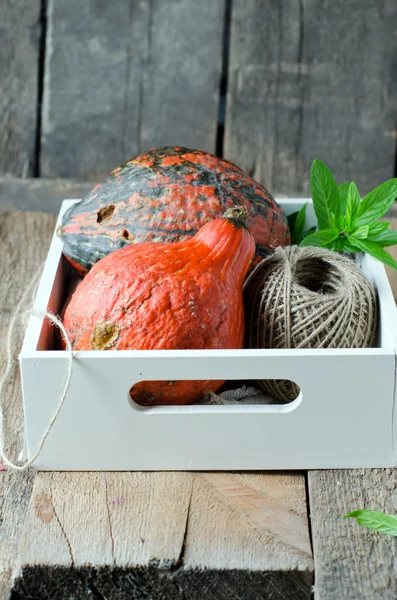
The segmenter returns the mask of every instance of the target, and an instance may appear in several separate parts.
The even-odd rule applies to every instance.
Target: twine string
[[[247,322],[246,348],[356,348],[374,346],[378,316],[376,290],[353,260],[324,248],[288,246],[276,249],[275,253],[259,264],[250,275],[244,285],[244,296],[246,311],[250,316]],[[298,386],[287,380],[262,380],[257,382],[263,390],[269,392],[277,399],[285,402],[295,399],[299,392]]]
[[[30,305],[34,300],[42,271],[42,264],[25,290],[15,309],[9,324],[6,346],[6,354],[7,358],[5,371],[0,380],[0,457],[3,464],[9,468],[18,471],[24,471],[34,463],[38,457],[64,403],[70,384],[72,375],[73,355],[72,347],[62,322],[59,318],[47,310],[24,309],[28,299]],[[68,355],[68,368],[66,380],[65,380],[57,407],[48,425],[43,434],[35,452],[32,457],[21,464],[15,464],[7,455],[5,449],[4,419],[3,404],[4,389],[12,373],[14,364],[13,351],[14,340],[19,326],[26,320],[26,317],[31,315],[41,317],[46,317],[51,323],[59,328],[64,338]],[[26,443],[26,429],[24,421],[23,426],[23,446],[25,449]],[[22,314],[25,318],[21,318]]]

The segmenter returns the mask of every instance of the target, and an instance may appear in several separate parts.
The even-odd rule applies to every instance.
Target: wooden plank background
[[[340,182],[353,179],[363,194],[394,174],[397,113],[397,3],[393,0],[334,0],[284,0],[280,3],[269,0],[233,0],[225,153],[267,186],[290,195],[308,195],[308,173],[312,160],[317,157],[328,164]]]
[[[61,176],[97,180],[118,164],[155,145],[174,145],[197,146],[209,151],[215,150],[219,79],[222,61],[222,42],[225,0],[194,2],[187,0],[145,0],[133,2],[114,0],[110,2],[94,0],[61,2],[49,0],[47,21],[46,66],[43,101],[42,142],[40,160],[40,173],[47,177]]]
[[[38,93],[39,87],[40,56],[42,40],[41,0],[3,0],[0,4],[0,173],[9,172],[19,177],[25,177],[36,174],[38,146],[37,146],[39,103]]]
[[[99,181],[117,164],[155,145],[179,144],[219,153],[238,163],[273,192],[304,196],[308,191],[308,169],[316,156],[329,164],[339,180],[354,179],[363,193],[396,173],[397,79],[397,3],[393,0],[282,0],[201,0],[115,0],[110,3],[103,0],[57,2],[53,0],[2,0],[0,7],[0,174],[8,173],[18,177],[70,178],[81,181]],[[52,210],[46,201],[43,210]]]

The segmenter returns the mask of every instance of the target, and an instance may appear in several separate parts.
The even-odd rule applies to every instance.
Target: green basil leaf
[[[306,237],[301,241],[300,246],[307,246],[324,247],[332,242],[338,238],[339,234],[339,230],[336,228],[329,228],[311,234]]]
[[[336,251],[340,251],[344,250],[349,251],[346,247],[346,243],[347,239],[345,236],[339,235],[339,236],[335,242],[333,243],[335,244],[334,249]]]
[[[340,242],[340,246],[337,250],[342,250],[346,252],[352,253],[356,253],[360,251],[357,247],[352,245],[347,237],[344,237],[340,236],[339,238]]]
[[[287,220],[290,232],[292,237],[294,230],[297,216],[299,211],[297,211],[287,216]]]
[[[295,225],[292,236],[291,243],[294,244],[299,244],[303,237],[304,230],[306,218],[306,210],[307,204],[304,204],[298,213],[295,221]]]
[[[387,265],[397,270],[397,262],[387,251],[383,250],[382,246],[377,242],[355,238],[351,236],[348,236],[349,242],[359,250],[366,252]]]
[[[304,231],[301,236],[299,240],[299,242],[297,242],[297,245],[301,245],[301,242],[308,236],[315,232],[316,232],[317,228],[314,226]]]
[[[373,510],[357,510],[349,513],[343,517],[344,519],[349,518],[356,518],[359,525],[363,526],[369,529],[393,536],[397,536],[397,516],[385,514],[385,513]]]
[[[357,220],[356,227],[373,223],[375,221],[384,215],[393,205],[397,197],[397,178],[393,178],[385,182],[376,188],[363,198]]]
[[[310,173],[310,183],[314,209],[320,229],[327,229],[335,226],[340,214],[339,197],[339,193],[337,185],[333,176],[329,169],[320,161],[317,159],[313,161]]]
[[[380,233],[375,234],[370,230],[367,240],[379,243],[383,247],[391,246],[397,244],[397,231],[392,229],[388,229],[380,232]]]
[[[343,240],[341,236],[340,236],[335,239],[325,244],[324,247],[335,252],[338,252],[343,249]]]
[[[348,192],[350,186],[350,182],[346,182],[338,186],[339,198],[340,214],[340,218],[339,227],[343,227],[344,223],[343,223],[346,211],[346,208]]]
[[[390,222],[381,221],[373,223],[369,227],[369,234],[370,236],[375,235],[384,231],[390,226]]]
[[[315,232],[316,230],[316,226],[313,226],[303,232],[302,237],[302,239]]]
[[[345,223],[346,229],[350,231],[354,228],[357,228],[356,219],[359,212],[361,199],[358,191],[357,187],[354,182],[351,182],[348,189],[346,206],[345,213]]]
[[[368,237],[369,231],[369,226],[367,225],[363,225],[365,226],[362,226],[353,231],[351,234],[354,238],[364,239]]]

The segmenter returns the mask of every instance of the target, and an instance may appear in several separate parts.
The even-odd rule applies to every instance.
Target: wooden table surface
[[[173,473],[101,473],[35,472],[31,469],[22,473],[0,471],[0,580],[1,598],[8,598],[13,587],[13,599],[129,599],[133,598],[174,599],[264,599],[297,600],[311,598],[314,585],[316,598],[323,600],[391,600],[397,597],[396,540],[361,528],[352,520],[344,521],[342,515],[361,507],[397,512],[397,477],[394,469],[376,470],[244,473]],[[55,221],[53,214],[1,211],[0,216],[0,363],[4,367],[6,333],[12,311],[25,286],[45,258]],[[17,367],[3,399],[10,450],[15,457],[22,430],[19,376]],[[385,426],[374,419],[374,427]]]

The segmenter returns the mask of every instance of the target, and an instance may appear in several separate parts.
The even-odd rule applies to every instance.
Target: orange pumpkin
[[[242,286],[255,252],[254,238],[248,230],[246,212],[243,208],[236,207],[227,210],[222,218],[213,220],[202,227],[197,234],[187,241],[167,244],[149,242],[131,245],[110,254],[96,263],[74,293],[65,311],[64,324],[74,350],[183,349],[201,349],[242,348],[244,337],[244,316]],[[139,382],[131,389],[132,398],[142,404],[188,404],[198,399],[204,390],[217,391],[224,381],[186,381],[164,382]]]

